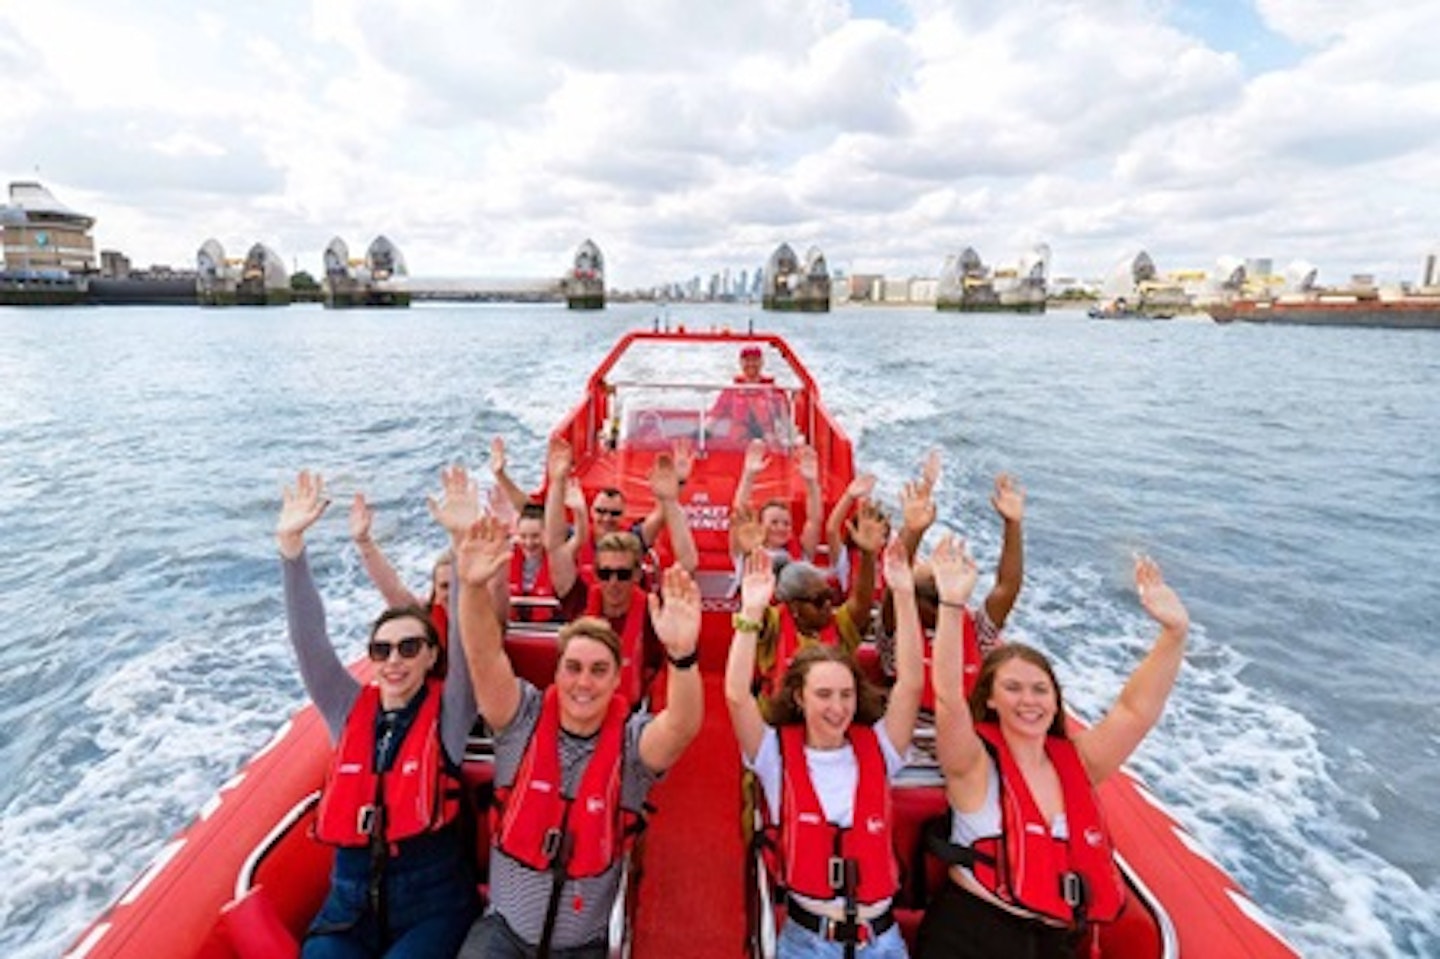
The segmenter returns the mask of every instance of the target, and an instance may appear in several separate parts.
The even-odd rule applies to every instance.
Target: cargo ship
[[[1240,299],[1209,305],[1208,312],[1217,323],[1227,323],[1235,321],[1307,325],[1374,327],[1412,329],[1440,329],[1440,294],[1410,294],[1394,297],[1360,293],[1323,293],[1301,297],[1282,297],[1271,299]]]

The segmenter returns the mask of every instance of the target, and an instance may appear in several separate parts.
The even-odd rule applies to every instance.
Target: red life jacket
[[[633,703],[638,703],[642,697],[643,687],[644,645],[644,626],[648,613],[648,596],[643,590],[635,586],[631,586],[631,601],[622,624],[618,627],[604,613],[600,586],[589,588],[584,615],[607,619],[619,635],[621,652],[621,679],[619,693]]]
[[[343,733],[334,752],[317,813],[315,835],[321,842],[344,847],[365,847],[371,842],[371,828],[382,828],[384,841],[393,843],[442,828],[459,816],[462,785],[457,776],[447,769],[440,740],[439,717],[443,685],[438,679],[427,679],[425,697],[397,752],[389,772],[382,775],[374,772],[375,723],[380,701],[378,686],[365,686],[347,717]],[[383,806],[383,815],[378,815],[377,806]]]
[[[826,820],[806,762],[803,725],[793,724],[779,729],[782,763],[782,785],[780,839],[784,883],[790,891],[821,901],[844,896],[843,870],[831,864],[837,859],[854,861],[858,868],[854,902],[866,906],[892,897],[899,888],[899,871],[893,852],[889,788],[883,753],[873,728],[852,723],[846,735],[854,751],[858,769],[851,828],[842,828]]]
[[[961,610],[963,655],[963,669],[962,676],[964,698],[968,699],[978,679],[983,656],[980,651],[977,625],[970,609],[967,607]],[[921,702],[922,708],[934,711],[935,703],[932,674],[933,644],[933,636],[927,634],[924,638],[924,666],[925,676]]]
[[[728,419],[728,437],[736,442],[773,435],[776,422],[784,422],[783,405],[780,392],[773,388],[775,381],[773,377],[763,376],[758,380],[748,380],[742,375],[735,375],[734,384],[750,387],[745,389],[725,389],[721,394],[711,415],[716,418]]]
[[[762,696],[769,696],[782,687],[785,673],[789,664],[800,648],[800,636],[792,614],[786,604],[781,603],[777,606],[778,622],[774,660],[769,671],[761,677],[760,692]],[[814,639],[826,645],[841,646],[841,636],[832,614],[832,619]]]
[[[620,806],[623,737],[630,704],[619,693],[613,697],[597,736],[596,746],[583,771],[575,797],[563,796],[559,738],[561,730],[557,689],[553,685],[546,690],[537,726],[510,788],[497,788],[491,824],[498,849],[534,870],[549,870],[555,858],[567,844],[570,854],[564,870],[567,879],[600,875],[619,858],[629,825]]]
[[[517,546],[513,548],[509,572],[509,590],[512,597],[555,599],[555,592],[550,579],[548,557],[542,556],[539,570],[531,588],[527,591],[523,584],[523,577],[525,556],[521,548]],[[559,618],[558,606],[511,606],[510,620],[523,622],[550,622]]]
[[[974,727],[995,759],[1000,776],[1001,836],[978,839],[973,845],[977,858],[971,869],[978,882],[1000,899],[1035,914],[1075,924],[1114,921],[1125,902],[1124,882],[1114,861],[1112,841],[1097,799],[1074,743],[1063,737],[1047,736],[1045,752],[1055,768],[1061,783],[1069,840],[1055,840],[996,723],[982,723]],[[1066,887],[1075,873],[1082,878],[1085,891],[1083,907],[1067,899]]]

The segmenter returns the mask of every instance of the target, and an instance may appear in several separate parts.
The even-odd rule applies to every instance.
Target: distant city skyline
[[[260,241],[312,274],[334,235],[357,247],[384,233],[403,249],[416,275],[543,277],[560,273],[586,237],[605,250],[610,285],[633,290],[763,264],[778,243],[821,248],[835,270],[934,277],[946,257],[973,246],[991,266],[1007,267],[1040,241],[1053,249],[1052,275],[1098,278],[1142,249],[1164,270],[1212,269],[1222,256],[1311,261],[1328,284],[1365,272],[1387,281],[1415,280],[1439,239],[1433,169],[1440,131],[1440,70],[1430,48],[1440,28],[1440,6],[1318,0],[973,4],[920,0],[813,0],[577,5],[548,0],[478,6],[335,0],[198,7],[169,0],[51,1],[0,10],[0,178],[38,179],[71,206],[95,216],[96,248],[123,250],[136,264],[188,265],[207,237],[239,252]]]

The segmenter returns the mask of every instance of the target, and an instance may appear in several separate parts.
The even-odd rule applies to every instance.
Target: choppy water
[[[1432,653],[1440,627],[1440,333],[1087,321],[1078,315],[958,318],[911,310],[846,310],[827,317],[777,317],[738,307],[667,311],[695,327],[755,320],[790,337],[856,441],[858,457],[891,493],[932,443],[945,449],[941,520],[971,537],[983,564],[994,564],[999,526],[985,499],[993,472],[1014,470],[1027,486],[1027,580],[1012,628],[1057,655],[1069,698],[1093,717],[1153,634],[1126,582],[1133,549],[1155,553],[1189,605],[1197,628],[1171,708],[1134,763],[1306,956],[1440,955],[1440,663]],[[620,332],[651,322],[654,308],[613,308],[598,316],[540,307],[426,307],[396,313],[290,310],[0,310],[0,619],[9,631],[0,656],[0,956],[54,956],[303,699],[283,629],[272,529],[282,479],[302,464],[324,471],[339,502],[360,487],[378,504],[377,533],[418,588],[439,541],[421,505],[440,466],[458,457],[479,466],[489,436],[506,435],[521,485],[535,484],[547,431],[579,398],[579,383]],[[347,546],[343,509],[333,510],[311,542],[334,630],[354,653],[376,601]]]

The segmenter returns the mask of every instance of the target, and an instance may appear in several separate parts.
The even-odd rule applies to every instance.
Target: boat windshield
[[[742,341],[718,343],[692,342],[683,344],[644,341],[633,344],[614,366],[608,379],[610,428],[614,442],[622,449],[667,449],[675,440],[690,439],[700,452],[744,448],[754,439],[762,439],[772,451],[786,452],[805,440],[795,422],[795,399],[803,387],[792,368],[772,347]],[[741,348],[761,350],[758,371],[751,356],[746,371],[742,371]]]

